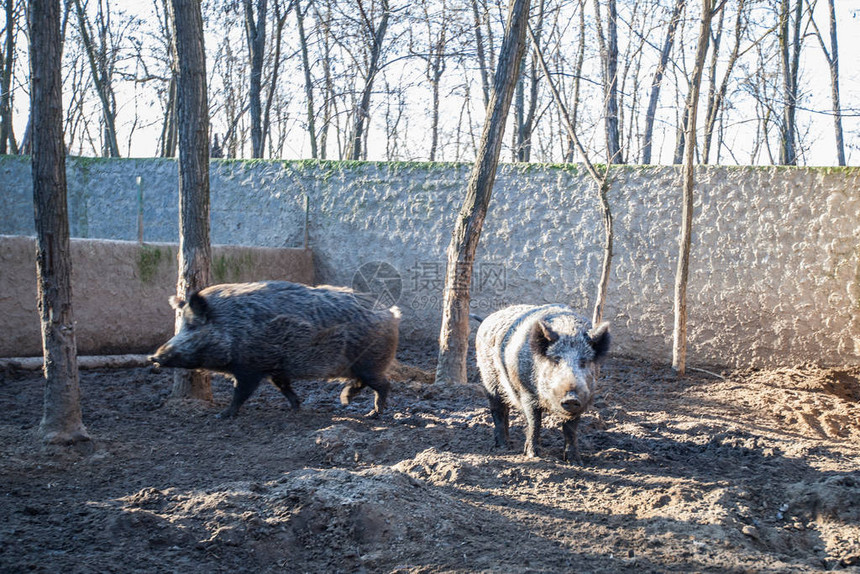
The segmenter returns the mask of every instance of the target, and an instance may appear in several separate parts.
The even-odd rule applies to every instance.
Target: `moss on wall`
[[[254,266],[254,260],[250,253],[245,252],[237,255],[232,255],[224,254],[213,257],[211,269],[214,283],[226,283],[239,281],[242,276],[244,271]]]
[[[165,249],[145,244],[142,244],[138,252],[137,265],[138,276],[144,284],[151,284],[157,275],[158,269],[162,261],[168,261],[169,257]]]

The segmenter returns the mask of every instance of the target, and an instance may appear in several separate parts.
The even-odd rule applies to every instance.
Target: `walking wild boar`
[[[495,444],[499,447],[508,447],[509,407],[514,406],[522,410],[527,424],[524,452],[527,457],[539,456],[541,419],[543,411],[562,418],[565,443],[564,458],[582,463],[577,443],[577,428],[581,416],[592,403],[594,390],[595,365],[607,354],[610,344],[609,323],[602,323],[593,329],[589,321],[563,305],[530,306],[520,305],[506,308],[489,315],[481,324],[476,335],[477,362],[488,397],[494,425]]]
[[[291,382],[296,379],[345,377],[353,379],[341,392],[341,402],[346,405],[361,388],[368,385],[375,393],[375,405],[369,416],[378,416],[384,409],[389,386],[385,373],[396,353],[400,313],[397,308],[378,310],[361,294],[350,289],[326,286],[313,287],[287,282],[264,282],[214,285],[190,295],[187,301],[172,296],[169,303],[181,313],[181,326],[176,335],[160,347],[148,360],[161,366],[191,369],[203,368],[232,375],[234,379],[233,401],[218,417],[233,417],[266,376],[283,393],[293,408],[298,408],[300,400],[291,388]]]

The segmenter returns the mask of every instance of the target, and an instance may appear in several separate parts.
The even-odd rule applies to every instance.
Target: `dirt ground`
[[[213,382],[215,404],[167,401],[173,373],[141,369],[81,371],[84,422],[95,441],[87,448],[61,453],[40,449],[35,435],[41,413],[42,386],[39,372],[4,372],[0,377],[0,569],[4,572],[506,572],[807,572],[834,570],[860,572],[860,367],[825,369],[812,366],[675,375],[669,367],[614,356],[603,366],[599,398],[580,429],[583,467],[562,463],[563,436],[554,421],[544,424],[542,459],[524,459],[522,418],[513,418],[513,451],[493,449],[490,415],[473,368],[471,385],[436,386],[423,371],[432,368],[433,353],[414,349],[398,355],[404,367],[395,370],[389,408],[380,420],[364,419],[373,398],[366,390],[347,408],[338,403],[339,386],[332,382],[298,382],[294,387],[304,403],[298,412],[270,385],[262,386],[234,420],[220,421],[213,416],[230,401],[230,382],[220,377]]]

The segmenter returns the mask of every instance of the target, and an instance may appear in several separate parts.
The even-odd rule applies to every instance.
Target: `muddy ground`
[[[514,451],[492,449],[491,421],[479,384],[440,386],[414,368],[398,368],[388,410],[380,420],[364,419],[373,397],[365,390],[349,408],[339,405],[337,383],[299,382],[294,388],[305,402],[297,413],[271,385],[262,387],[233,421],[217,420],[214,415],[230,401],[229,381],[214,380],[215,405],[167,401],[173,374],[146,368],[81,372],[84,422],[94,439],[91,447],[61,454],[40,449],[35,434],[41,414],[42,386],[38,372],[4,372],[0,382],[0,571],[5,572],[611,572],[769,572],[860,571],[860,368],[801,367],[676,375],[668,367],[614,356],[603,366],[600,397],[581,428],[582,467],[561,462],[562,432],[550,421],[543,430],[543,458],[524,459],[522,418],[513,419]],[[401,352],[403,365],[431,369],[432,352]]]

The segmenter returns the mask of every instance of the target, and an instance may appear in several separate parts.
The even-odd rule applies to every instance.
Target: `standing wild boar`
[[[365,385],[375,390],[375,406],[368,416],[378,416],[384,408],[389,388],[385,373],[396,353],[400,313],[396,307],[376,311],[363,295],[346,288],[324,286],[313,287],[287,282],[265,282],[215,285],[190,295],[187,301],[172,296],[169,303],[181,313],[181,326],[176,335],[160,347],[148,360],[160,366],[192,369],[203,368],[232,375],[235,379],[232,403],[218,417],[232,417],[267,376],[295,409],[301,403],[291,387],[293,379],[345,377],[353,379],[341,392],[341,403],[346,404]]]
[[[542,411],[562,418],[565,441],[564,459],[581,462],[576,433],[580,417],[593,401],[595,364],[606,355],[610,344],[609,324],[604,322],[593,329],[590,322],[562,304],[541,306],[519,305],[506,308],[489,315],[481,324],[476,335],[477,362],[488,397],[494,424],[495,445],[501,447],[508,446],[509,406],[517,406],[523,413],[527,422],[524,452],[526,456],[538,456]]]

